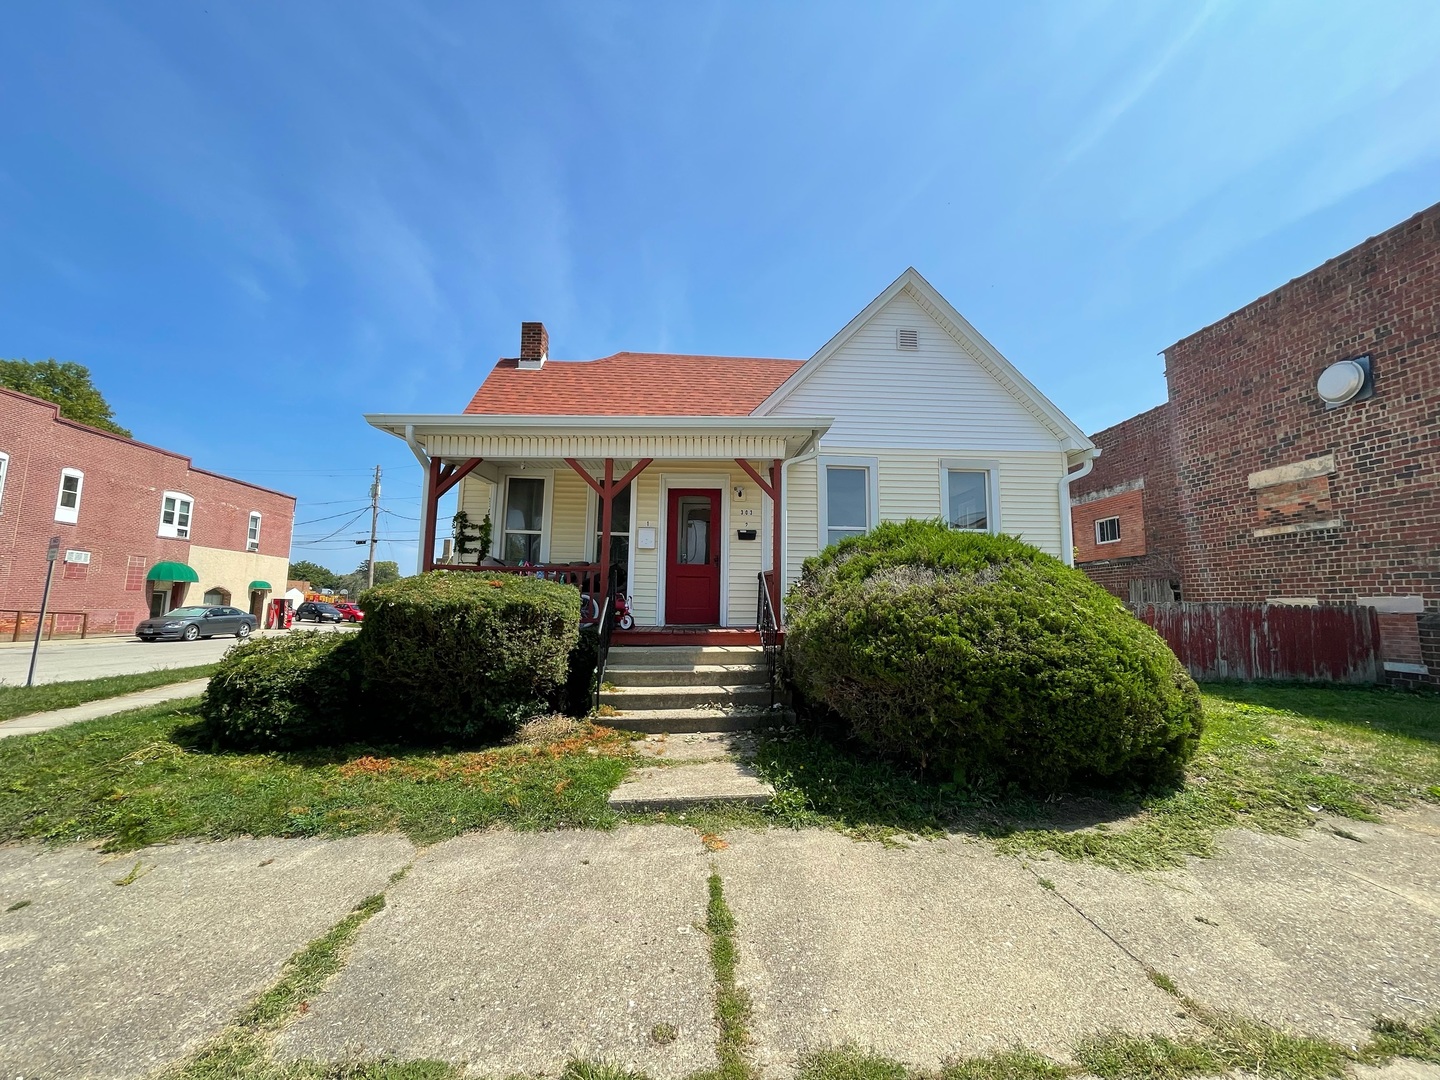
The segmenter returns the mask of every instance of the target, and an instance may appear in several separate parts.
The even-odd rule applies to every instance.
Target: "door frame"
[[[660,479],[660,492],[658,517],[657,598],[656,625],[665,626],[669,531],[669,493],[671,488],[694,489],[718,489],[720,510],[720,534],[719,627],[728,626],[728,598],[730,559],[730,487],[732,480],[730,473],[662,473]]]

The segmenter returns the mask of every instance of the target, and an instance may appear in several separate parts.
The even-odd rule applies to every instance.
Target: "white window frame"
[[[957,531],[984,533],[995,535],[1000,533],[1000,506],[999,493],[1000,473],[999,462],[991,459],[957,458],[953,459],[942,459],[939,464],[940,486],[940,517],[949,525],[950,479],[951,471],[983,473],[987,476],[986,506],[987,512],[987,529],[957,529]]]
[[[9,456],[6,452],[0,452],[0,514],[4,513],[4,491],[8,474]]]
[[[867,470],[867,511],[866,532],[873,530],[879,521],[879,497],[878,484],[879,458],[842,455],[822,455],[817,458],[818,518],[818,538],[822,549],[830,545],[830,531],[828,511],[828,471],[830,467],[861,469]]]
[[[1118,543],[1122,540],[1120,520],[1120,515],[1113,515],[1095,520],[1094,524],[1095,536],[1096,545]],[[1101,538],[1101,525],[1110,521],[1115,521],[1115,538],[1107,540]]]
[[[55,519],[58,522],[74,524],[78,522],[78,516],[83,494],[83,485],[84,475],[82,471],[77,469],[66,467],[61,470],[56,502]],[[65,480],[70,477],[74,477],[77,481],[75,492],[75,507],[67,507],[62,504],[63,497],[65,492]]]
[[[157,535],[162,537],[189,540],[193,526],[194,510],[194,499],[186,493],[175,491],[163,491],[162,496],[160,514],[157,530]],[[174,521],[167,524],[165,520],[165,503],[167,499],[175,499]],[[179,524],[181,501],[187,505],[184,513],[186,521],[184,527]]]
[[[250,511],[247,523],[247,535],[246,548],[248,552],[258,552],[260,544],[261,526],[263,518],[260,511]]]
[[[498,523],[493,530],[494,557],[504,559],[505,541],[506,534],[513,531],[505,528],[505,520],[508,513],[509,486],[512,479],[530,479],[542,481],[543,487],[540,538],[540,564],[549,563],[552,531],[553,470],[529,469],[503,473],[500,477],[497,489],[498,514],[491,521]],[[529,532],[524,529],[517,532]]]

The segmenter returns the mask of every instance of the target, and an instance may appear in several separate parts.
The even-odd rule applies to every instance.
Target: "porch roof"
[[[376,428],[406,440],[413,450],[431,458],[492,460],[562,458],[750,459],[757,460],[794,457],[813,447],[833,423],[833,418],[812,417],[658,416],[552,416],[461,414],[368,414],[364,419]]]

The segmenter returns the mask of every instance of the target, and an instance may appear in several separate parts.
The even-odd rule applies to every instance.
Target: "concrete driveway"
[[[207,640],[145,643],[135,638],[109,637],[80,640],[41,641],[35,681],[39,683],[76,680],[206,664],[218,661],[236,642],[235,637],[218,637]],[[24,685],[29,665],[32,642],[0,643],[0,685]],[[304,629],[325,632],[354,632],[356,627],[306,623]],[[280,636],[284,631],[260,631],[261,636]]]

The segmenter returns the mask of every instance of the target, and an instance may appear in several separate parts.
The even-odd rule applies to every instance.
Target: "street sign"
[[[61,540],[59,536],[55,536],[50,539],[47,549],[47,568],[34,641],[26,683],[27,688],[33,685],[35,670],[53,576],[54,565],[59,556]],[[19,617],[17,613],[17,631]]]
[[[55,536],[50,539],[47,551],[47,561],[53,563],[58,559],[61,541],[59,536]]]

